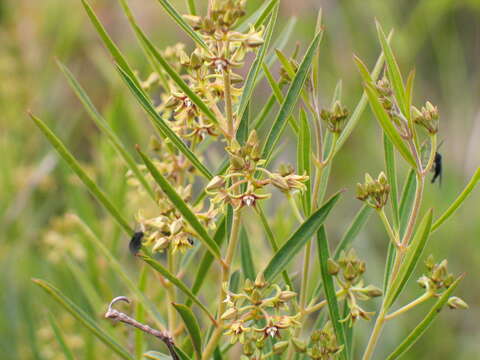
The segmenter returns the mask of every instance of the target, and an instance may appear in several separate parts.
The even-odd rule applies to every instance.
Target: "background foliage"
[[[95,317],[100,315],[110,298],[125,291],[120,279],[107,261],[98,268],[89,265],[90,259],[101,256],[94,247],[75,246],[84,241],[68,233],[59,241],[47,241],[55,217],[69,211],[77,213],[94,225],[104,241],[122,264],[126,264],[133,278],[138,278],[139,266],[127,253],[127,240],[66,166],[57,157],[26,115],[26,109],[34,109],[62,138],[116,203],[128,213],[131,199],[126,198],[124,170],[112,148],[98,132],[67,85],[55,63],[55,57],[67,64],[88,91],[94,102],[130,147],[147,142],[149,129],[136,123],[144,117],[115,72],[79,1],[41,0],[0,1],[0,227],[0,282],[0,350],[4,359],[61,359],[49,323],[47,299],[30,281],[31,276],[48,279]],[[321,54],[322,89],[325,95],[322,105],[328,104],[337,80],[343,79],[343,102],[353,108],[361,93],[361,81],[352,58],[354,52],[371,65],[380,53],[373,18],[379,18],[385,28],[396,28],[393,43],[401,67],[405,69],[415,66],[417,71],[416,94],[439,105],[442,120],[439,138],[443,139],[444,173],[442,186],[427,185],[426,203],[434,204],[439,213],[457,195],[480,162],[480,105],[478,101],[480,86],[480,0],[362,1],[331,1],[283,0],[279,24],[285,24],[290,15],[298,18],[293,37],[304,51],[311,38],[318,6],[323,8],[326,27]],[[467,276],[457,291],[471,306],[469,312],[443,313],[421,342],[403,358],[472,359],[480,352],[478,325],[480,298],[477,275],[480,270],[480,249],[479,194],[477,190],[458,213],[433,236],[429,249],[438,257],[448,256],[453,272],[467,271]],[[378,173],[383,167],[381,135],[368,108],[354,133],[340,153],[332,174],[335,189],[344,188],[348,190],[336,208],[335,223],[329,222],[331,239],[338,239],[348,224],[337,219],[350,219],[361,205],[354,197],[354,179],[361,180],[364,172]],[[146,63],[116,0],[91,1],[106,27],[135,68],[142,72]],[[132,7],[146,30],[160,47],[185,39],[154,0],[132,1]],[[386,242],[379,221],[373,216],[370,227],[359,236],[355,246],[369,265],[368,281],[381,284]],[[59,310],[53,315],[66,335],[67,342],[85,358],[103,351],[103,347],[85,333],[69,315]],[[388,327],[379,351],[392,348],[398,335],[405,335],[416,320],[413,314]],[[278,233],[289,232],[295,223],[286,208],[269,211],[276,220],[274,228]],[[91,291],[98,295],[92,297],[79,282],[83,272],[94,281]],[[260,242],[253,252],[260,263],[265,246]],[[293,143],[286,142],[285,156],[295,153]],[[261,1],[250,0],[248,5],[254,10]],[[412,284],[404,296],[418,290]],[[266,97],[254,96],[260,106]],[[184,1],[172,1],[183,10]],[[157,286],[152,277],[146,286]],[[71,247],[67,257],[64,247]],[[112,324],[101,322],[106,329]],[[363,323],[365,330],[372,324]]]

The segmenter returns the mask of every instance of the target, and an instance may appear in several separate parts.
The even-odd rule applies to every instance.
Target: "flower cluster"
[[[353,248],[346,253],[343,251],[338,261],[331,259],[328,260],[328,265],[329,273],[334,276],[341,289],[341,294],[346,296],[347,303],[350,310],[349,315],[342,321],[348,321],[351,325],[360,317],[366,320],[370,320],[372,313],[364,311],[358,304],[358,300],[364,301],[374,297],[382,296],[382,291],[378,288],[372,285],[364,286],[363,275],[366,269],[365,262],[358,259],[357,254]]]
[[[144,176],[154,189],[156,206],[154,208],[140,207],[135,218],[144,235],[142,239],[143,245],[150,246],[155,253],[170,248],[174,254],[178,251],[183,252],[192,247],[196,233],[184,219],[176,208],[163,193],[143,164],[139,165],[139,169],[144,172]],[[168,179],[185,202],[191,202],[192,196],[192,185],[194,173],[194,169],[184,157],[168,151],[168,147],[160,144],[157,140],[151,140],[150,147],[152,151],[157,154],[158,159],[153,161],[158,170]],[[215,225],[214,221],[218,213],[212,203],[206,211],[202,202],[192,208],[192,210],[205,227],[213,229]],[[136,179],[130,170],[127,174],[129,178],[129,183],[137,192],[134,196],[138,197],[138,192],[144,194],[144,190],[137,178]]]
[[[419,111],[416,107],[412,107],[414,117],[413,118],[414,122],[419,125],[423,127],[431,134],[435,134],[438,132],[439,122],[439,117],[438,108],[427,101],[425,105]]]
[[[366,202],[370,206],[376,209],[381,209],[386,203],[388,199],[390,191],[390,186],[388,183],[386,175],[382,171],[376,180],[371,177],[368,173],[365,176],[365,183],[363,184],[357,183],[357,198],[360,200]]]
[[[431,254],[425,261],[425,265],[427,269],[426,273],[418,279],[418,284],[423,288],[434,293],[438,293],[440,290],[449,288],[454,281],[454,275],[448,272],[448,261],[445,259],[437,264]]]
[[[304,183],[309,179],[304,175],[297,175],[291,167],[284,166],[278,172],[273,173],[264,168],[265,161],[260,158],[258,138],[256,132],[252,131],[245,145],[243,147],[234,139],[226,149],[230,157],[230,161],[231,165],[226,175],[219,176],[215,176],[206,187],[207,192],[214,197],[212,203],[230,204],[237,210],[245,206],[249,207],[254,206],[258,200],[269,198],[270,194],[264,192],[264,187],[270,184],[276,187],[283,192],[287,193],[297,190],[303,191],[307,189]],[[261,173],[267,176],[261,178],[257,175]]]
[[[329,360],[336,357],[343,349],[343,346],[339,346],[335,335],[333,329],[332,323],[328,321],[323,328],[324,329],[314,331],[310,338],[310,345],[307,350],[307,355],[313,360]]]
[[[328,130],[334,133],[340,133],[343,129],[345,125],[347,119],[349,115],[349,112],[346,107],[342,105],[339,101],[336,101],[330,110],[322,109],[320,116],[324,120],[327,125]]]
[[[227,297],[224,301],[227,306],[226,311],[222,314],[221,319],[229,323],[226,335],[229,335],[232,343],[240,342],[243,346],[243,352],[247,357],[257,356],[261,354],[267,338],[275,339],[281,338],[284,333],[288,338],[292,330],[300,325],[299,320],[300,314],[292,315],[287,315],[291,306],[290,302],[296,297],[296,293],[289,290],[290,289],[282,290],[277,284],[270,284],[265,281],[263,274],[259,274],[254,282],[247,279],[245,282],[241,293],[237,294],[227,290],[224,284]]]

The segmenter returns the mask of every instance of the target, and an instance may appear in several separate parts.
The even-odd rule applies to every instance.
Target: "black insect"
[[[432,185],[437,179],[438,178],[439,179],[439,183],[441,186],[442,178],[442,155],[438,152],[435,153],[434,163],[432,169],[432,173],[433,171],[434,175],[431,181]]]
[[[194,239],[190,237],[188,237],[188,241],[191,246],[195,245],[194,244]]]
[[[129,243],[129,249],[131,253],[135,255],[138,253],[142,246],[142,239],[144,235],[145,234],[141,231],[137,231],[139,232],[135,232],[131,239]]]

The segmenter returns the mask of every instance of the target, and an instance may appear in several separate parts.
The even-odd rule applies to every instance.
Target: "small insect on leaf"
[[[132,254],[135,255],[138,253],[142,246],[142,239],[144,235],[145,234],[141,231],[137,231],[139,232],[135,232],[131,239],[129,243],[129,249]]]

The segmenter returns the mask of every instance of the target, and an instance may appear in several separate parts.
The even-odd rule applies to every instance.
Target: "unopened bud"
[[[467,303],[463,300],[461,298],[457,297],[453,296],[455,297],[450,297],[448,300],[448,304],[449,308],[454,309],[468,309],[469,307]]]

